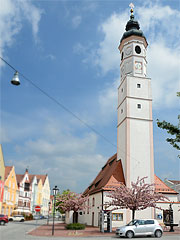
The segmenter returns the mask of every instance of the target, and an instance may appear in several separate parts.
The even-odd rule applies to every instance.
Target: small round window
[[[138,54],[142,53],[141,52],[141,50],[140,46],[136,46],[135,48],[135,52]]]

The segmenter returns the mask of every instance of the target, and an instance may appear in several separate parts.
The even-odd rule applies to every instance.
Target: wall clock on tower
[[[142,72],[142,62],[135,61],[135,73],[141,74]]]

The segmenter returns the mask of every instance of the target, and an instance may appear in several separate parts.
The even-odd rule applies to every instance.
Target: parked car
[[[24,222],[25,219],[23,215],[13,215],[15,216],[11,216],[9,219],[9,221],[13,221]]]
[[[34,214],[33,219],[37,220],[38,219],[45,219],[46,217],[42,215],[35,215]]]
[[[116,236],[123,237],[131,238],[135,236],[145,236],[149,235],[159,238],[162,236],[163,232],[163,230],[157,220],[151,219],[138,220],[136,219],[137,220],[132,220],[131,222],[124,226],[120,227],[116,229]]]
[[[6,215],[0,214],[0,225],[6,225],[4,224],[8,223],[8,216]]]

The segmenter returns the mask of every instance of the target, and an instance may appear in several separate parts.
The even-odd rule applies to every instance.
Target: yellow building
[[[5,168],[4,159],[3,157],[2,146],[0,143],[0,213],[2,213],[2,206],[3,198],[4,188],[4,184]]]
[[[43,186],[42,179],[37,177],[38,186],[37,195],[37,205],[43,206],[42,205],[42,190]]]
[[[15,170],[14,166],[6,166],[5,169],[5,178],[4,191],[4,195],[2,207],[2,214],[7,214],[5,215],[11,216],[13,212],[16,208],[18,203],[18,197],[19,193],[17,183],[16,177]]]

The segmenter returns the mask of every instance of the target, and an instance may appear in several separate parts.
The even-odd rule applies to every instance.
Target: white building
[[[38,189],[37,179],[36,175],[29,175],[30,182],[31,194],[31,200],[30,209],[32,214],[35,214],[35,206],[37,205]]]
[[[147,77],[146,67],[147,68],[146,52],[147,48],[147,41],[143,33],[140,29],[139,23],[134,19],[134,15],[131,14],[130,19],[127,23],[126,30],[121,39],[119,47],[121,58],[120,70],[121,74],[121,81],[118,90],[118,114],[117,137],[117,153],[109,159],[90,186],[85,190],[84,194],[90,196],[88,204],[91,208],[88,210],[79,214],[79,222],[87,223],[88,225],[99,226],[99,214],[101,210],[105,210],[103,204],[108,201],[108,192],[112,190],[112,186],[118,186],[119,182],[126,184],[130,188],[132,180],[134,183],[138,177],[147,177],[147,183],[156,183],[156,191],[165,194],[171,201],[158,203],[163,209],[169,209],[169,203],[172,202],[174,210],[174,222],[179,224],[179,219],[177,210],[180,204],[177,200],[177,192],[165,185],[154,173],[153,141],[152,106],[151,79]],[[113,227],[123,225],[131,220],[131,215],[130,210],[120,209],[112,212]],[[160,215],[160,212],[150,208],[144,209],[146,210],[136,212],[136,218],[155,218]]]
[[[19,191],[19,195],[18,204],[16,211],[19,214],[23,214],[30,215],[31,213],[30,204],[31,206],[31,189],[29,175],[28,171],[26,168],[25,174],[16,174],[17,182]]]

